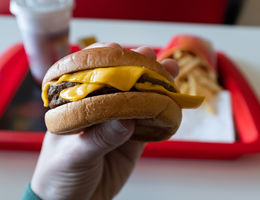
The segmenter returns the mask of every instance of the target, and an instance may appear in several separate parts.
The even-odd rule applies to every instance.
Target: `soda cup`
[[[55,62],[61,58],[69,53],[69,23],[71,16],[73,5],[73,0],[11,0],[10,7],[10,11],[16,16],[18,25],[22,34],[24,44],[27,56],[29,61],[30,69],[32,75],[37,83],[41,83],[45,74],[50,66]]]

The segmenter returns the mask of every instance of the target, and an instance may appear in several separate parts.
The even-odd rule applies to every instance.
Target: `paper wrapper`
[[[233,143],[235,140],[235,134],[232,113],[230,95],[229,91],[223,91],[218,94],[217,99],[216,107],[218,111],[218,115],[213,115],[209,114],[206,110],[201,107],[197,109],[187,110],[183,110],[183,119],[181,125],[176,134],[172,136],[171,140],[193,141],[204,142],[210,142]]]

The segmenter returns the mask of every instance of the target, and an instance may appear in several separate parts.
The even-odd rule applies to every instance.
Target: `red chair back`
[[[223,22],[225,15],[228,2],[227,0],[198,0],[194,1],[190,0],[152,0],[148,1],[136,0],[99,0],[95,1],[89,0],[76,0],[76,6],[74,12],[75,17],[101,18],[118,19],[148,20],[164,21],[187,22],[208,23],[212,23],[219,24]]]
[[[136,0],[99,0],[95,1],[91,0],[75,0],[76,5],[73,14],[74,17],[87,18],[95,18],[118,19],[141,20],[169,21],[180,22],[212,23],[217,24],[222,23],[225,17],[228,0],[198,0],[194,1],[190,0],[152,0],[148,1]],[[11,14],[9,10],[9,4],[10,0],[1,0],[0,7],[0,14]]]

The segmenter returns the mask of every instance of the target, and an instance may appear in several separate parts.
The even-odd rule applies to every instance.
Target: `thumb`
[[[89,130],[88,130],[81,136],[86,137],[85,140],[87,140],[88,145],[92,152],[98,156],[99,155],[103,155],[119,146],[127,141],[132,135],[135,127],[134,120],[112,120],[93,127]]]

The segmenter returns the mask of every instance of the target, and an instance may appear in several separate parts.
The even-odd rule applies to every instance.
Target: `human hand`
[[[97,125],[77,134],[61,136],[52,134],[47,131],[43,144],[41,152],[32,180],[31,185],[32,190],[41,198],[53,200],[60,199],[96,199],[112,199],[120,190],[126,181],[134,167],[137,160],[143,151],[144,143],[133,141],[128,141],[133,133],[135,125],[133,120],[114,120]],[[178,72],[177,63],[171,59],[165,59],[162,64],[174,77]],[[134,50],[153,59],[157,59],[153,50],[147,47],[141,47]],[[87,48],[106,46],[111,46],[117,48],[122,48],[117,44],[113,43],[109,44],[101,44],[97,43]]]

